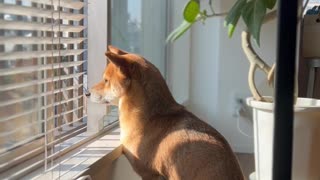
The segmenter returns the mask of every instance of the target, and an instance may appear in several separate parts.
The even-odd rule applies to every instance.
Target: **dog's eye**
[[[106,82],[104,83],[108,83],[108,80],[107,79],[103,80]]]

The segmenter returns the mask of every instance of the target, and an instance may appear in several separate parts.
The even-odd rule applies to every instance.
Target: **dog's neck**
[[[121,128],[129,131],[133,131],[137,132],[144,129],[145,125],[149,122],[156,119],[158,117],[167,115],[184,107],[179,105],[173,98],[169,90],[166,86],[164,87],[158,87],[156,92],[153,87],[149,90],[148,86],[144,86],[142,90],[140,87],[142,86],[136,86],[131,89],[127,94],[119,99],[120,124]]]
[[[146,96],[142,98],[140,98],[136,95],[137,96],[125,97],[120,98],[119,102],[119,106],[120,118],[132,119],[136,119],[140,121],[143,120],[147,121],[152,120],[152,117],[165,115],[171,113],[176,110],[180,108],[181,106],[174,101],[159,97],[153,97],[152,99],[148,99],[148,95],[144,95]]]

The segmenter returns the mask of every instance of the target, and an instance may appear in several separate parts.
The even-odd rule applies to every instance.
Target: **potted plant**
[[[189,0],[186,5],[183,11],[183,23],[178,27],[168,36],[167,41],[172,42],[176,40],[180,37],[198,21],[204,22],[207,18],[211,18],[225,16],[225,26],[227,29],[229,37],[231,38],[240,18],[244,21],[246,26],[241,35],[241,44],[243,51],[247,58],[250,64],[248,75],[248,82],[252,97],[247,98],[247,104],[253,108],[254,143],[255,149],[255,174],[252,174],[252,179],[267,180],[272,178],[273,124],[274,124],[273,109],[273,98],[262,96],[256,86],[254,81],[256,69],[261,69],[265,74],[269,85],[273,87],[274,72],[276,65],[269,66],[256,52],[253,48],[251,38],[253,38],[256,44],[260,46],[260,31],[263,25],[268,22],[274,20],[277,16],[277,12],[274,8],[277,0],[237,0],[228,13],[216,13],[212,6],[212,0],[208,0],[210,13],[205,10],[201,10],[199,0]],[[320,138],[320,100],[308,98],[298,98],[297,93],[297,88],[295,88],[295,111],[294,134],[293,169],[293,179],[306,179],[310,180],[315,179],[320,179],[320,171],[317,170],[320,166],[320,146],[318,142]],[[307,1],[304,7],[306,7]]]

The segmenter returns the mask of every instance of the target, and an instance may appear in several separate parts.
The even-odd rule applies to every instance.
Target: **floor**
[[[238,153],[236,154],[237,156],[239,161],[243,172],[246,178],[247,180],[249,176],[254,170],[254,155],[252,154]]]

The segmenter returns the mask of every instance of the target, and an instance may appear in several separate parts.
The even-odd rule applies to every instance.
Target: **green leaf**
[[[246,3],[246,0],[238,0],[233,6],[226,17],[224,22],[225,26],[228,26],[228,36],[231,37],[232,37],[233,34],[237,25],[239,19],[241,15],[242,9]]]
[[[266,7],[262,1],[260,0],[252,0],[246,4],[243,8],[242,13],[242,17],[249,31],[253,37],[256,41],[259,47],[260,45],[260,33],[264,18],[266,14]]]
[[[277,0],[262,0],[265,5],[268,9],[273,9],[275,5]]]
[[[200,7],[199,2],[194,0],[190,0],[186,5],[184,9],[183,14],[184,20],[185,20],[190,23],[194,22],[195,21],[197,16],[200,12]]]
[[[167,38],[166,42],[169,43],[167,42],[172,42],[176,40],[182,36],[192,25],[194,23],[190,23],[186,21],[184,21],[179,25],[181,26],[179,26],[172,32],[170,34]]]

